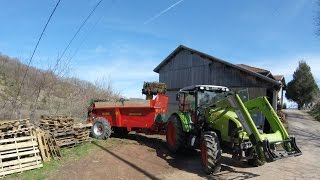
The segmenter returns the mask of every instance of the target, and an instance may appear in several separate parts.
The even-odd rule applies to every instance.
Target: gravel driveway
[[[297,143],[303,153],[301,156],[278,160],[260,167],[247,167],[244,163],[233,160],[229,155],[224,154],[222,171],[216,175],[212,176],[206,176],[201,169],[199,152],[193,152],[189,154],[172,155],[166,150],[164,138],[160,136],[153,136],[131,135],[129,140],[122,141],[113,148],[107,149],[97,144],[100,148],[100,150],[74,162],[64,165],[64,168],[59,169],[47,179],[171,179],[252,179],[319,179],[320,175],[320,122],[314,121],[310,116],[303,112],[295,110],[285,110],[289,123],[289,132],[297,137]]]

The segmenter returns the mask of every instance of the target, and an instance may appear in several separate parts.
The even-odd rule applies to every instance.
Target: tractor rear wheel
[[[174,153],[181,151],[185,148],[186,140],[186,135],[184,131],[183,133],[183,130],[180,118],[176,115],[171,115],[168,121],[168,123],[166,129],[166,138],[167,146],[170,151]]]
[[[201,152],[201,160],[204,171],[208,174],[216,173],[220,172],[221,166],[221,158],[222,150],[221,150],[219,141],[218,137],[216,133],[212,131],[207,131],[209,132],[204,132],[201,137],[201,146],[200,144]]]
[[[100,117],[94,119],[93,125],[91,129],[91,133],[92,137],[99,139],[106,139],[110,137],[112,131],[111,130],[111,126],[109,122],[104,118]]]

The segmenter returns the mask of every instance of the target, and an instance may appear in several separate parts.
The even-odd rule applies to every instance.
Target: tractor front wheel
[[[91,133],[92,137],[99,139],[106,139],[110,137],[111,133],[112,132],[110,123],[104,118],[100,117],[94,119],[93,125],[91,129]]]
[[[201,146],[200,144],[201,152],[201,160],[204,171],[208,174],[216,173],[220,172],[221,166],[221,158],[222,150],[221,150],[219,141],[218,137],[216,133],[212,131],[207,131],[209,132],[204,132],[201,137]]]
[[[179,116],[175,115],[171,115],[168,121],[168,123],[166,129],[166,140],[168,149],[172,152],[175,153],[184,149],[186,141],[186,135],[184,131],[183,133],[183,130],[181,122]]]
[[[260,160],[259,159],[255,154],[254,157],[252,159],[248,159],[247,163],[249,166],[256,167],[264,165],[264,162]]]

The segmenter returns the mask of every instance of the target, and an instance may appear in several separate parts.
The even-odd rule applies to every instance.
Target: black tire
[[[216,133],[212,131],[207,131],[209,132],[204,132],[201,137],[201,143],[200,147],[201,151],[201,163],[204,171],[208,174],[212,174],[220,172],[221,168],[221,159],[222,151],[220,145],[220,143],[218,137]]]
[[[254,157],[253,159],[248,159],[247,163],[249,166],[256,167],[264,165],[264,162],[260,161],[259,159]]]
[[[166,143],[169,150],[174,153],[183,151],[185,149],[186,145],[186,134],[183,130],[180,118],[176,115],[171,115],[168,121],[166,128]]]
[[[91,136],[98,139],[106,139],[110,137],[112,131],[111,130],[111,126],[109,122],[104,118],[100,117],[96,118],[95,117],[93,124],[91,128]]]
[[[112,137],[123,138],[129,137],[128,136],[129,130],[128,132],[127,128],[115,127],[111,129],[113,130],[113,132]]]

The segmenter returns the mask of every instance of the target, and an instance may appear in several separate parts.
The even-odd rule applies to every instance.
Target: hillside
[[[110,82],[102,80],[94,84],[93,83],[75,78],[68,78],[57,75],[58,70],[41,70],[34,67],[30,67],[22,84],[22,80],[27,68],[27,66],[19,61],[19,59],[13,58],[0,54],[0,119],[8,119],[25,118],[29,117],[32,119],[38,118],[41,114],[62,115],[69,115],[81,118],[85,118],[89,100],[93,98],[111,100],[118,99],[120,96],[112,90]]]

